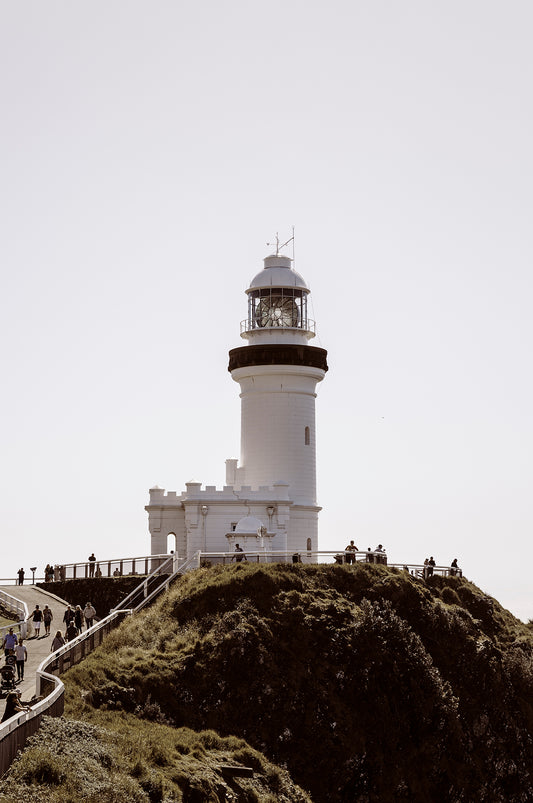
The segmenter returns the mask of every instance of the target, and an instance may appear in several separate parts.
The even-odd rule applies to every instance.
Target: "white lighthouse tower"
[[[229,371],[241,389],[241,441],[240,464],[235,473],[235,480],[240,484],[255,488],[282,481],[287,484],[291,505],[289,550],[318,549],[318,511],[316,492],[316,437],[315,414],[316,384],[323,379],[327,370],[327,352],[323,349],[310,346],[309,341],[315,336],[314,323],[308,317],[308,296],[310,291],[301,275],[291,267],[292,260],[286,256],[277,254],[264,258],[264,267],[253,279],[248,289],[248,318],[241,323],[241,337],[248,341],[248,345],[230,351]]]
[[[150,501],[147,506],[152,554],[160,554],[172,547],[181,558],[191,558],[194,554],[232,551],[236,544],[253,553],[283,551],[304,554],[318,550],[318,507],[316,493],[316,447],[315,406],[316,388],[328,369],[325,350],[308,344],[315,335],[315,323],[308,318],[309,288],[300,274],[293,270],[291,258],[278,253],[264,258],[264,267],[252,280],[247,290],[249,314],[241,324],[241,336],[247,344],[230,350],[228,371],[241,388],[241,438],[240,459],[226,459],[226,483],[222,489],[196,481],[187,482],[181,494],[155,486],[150,491]]]

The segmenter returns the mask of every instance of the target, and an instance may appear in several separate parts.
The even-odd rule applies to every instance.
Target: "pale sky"
[[[228,349],[241,345],[239,323],[246,315],[246,288],[271,249],[265,244],[296,229],[296,267],[311,288],[319,345],[328,350],[330,371],[318,389],[317,418],[320,548],[337,550],[353,538],[361,549],[383,543],[392,562],[421,562],[431,554],[442,565],[456,557],[470,579],[525,621],[533,615],[533,497],[532,262],[533,160],[533,6],[528,2],[389,0],[144,2],[129,0],[80,2],[0,2],[0,208],[2,415],[0,518],[2,533],[1,578],[14,577],[18,567],[84,560],[93,549],[99,559],[149,554],[148,487],[156,485],[180,492],[191,477],[221,487],[225,481],[224,459],[239,456],[240,390],[227,373]]]

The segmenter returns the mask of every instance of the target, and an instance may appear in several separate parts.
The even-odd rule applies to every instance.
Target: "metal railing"
[[[240,322],[240,332],[244,333],[252,331],[260,331],[271,330],[280,331],[293,330],[316,333],[316,325],[315,321],[309,318],[307,318],[287,326],[281,321],[273,322],[269,322],[262,326],[254,319],[253,320],[245,319]]]
[[[76,579],[121,576],[142,576],[147,575],[162,562],[168,559],[168,554],[157,554],[153,555],[99,560],[92,562],[87,561],[57,565],[53,566],[53,581]],[[18,584],[18,578],[0,578],[0,584]],[[43,582],[45,579],[44,575],[35,578],[35,582]]]
[[[434,566],[429,572],[430,567],[421,564],[389,563],[385,551],[307,551],[259,550],[257,551],[245,550],[241,552],[198,552],[189,560],[190,568],[245,561],[261,563],[314,563],[325,562],[349,565],[359,563],[379,564],[405,571],[416,577],[425,578],[431,574],[446,576],[462,576],[462,569],[446,566]]]
[[[0,637],[2,640],[11,627],[20,629],[20,624],[29,619],[29,614],[27,604],[4,591],[0,591],[0,604],[4,610],[16,614],[17,618],[17,621],[14,620],[11,624],[4,626],[0,628]]]
[[[136,611],[145,605],[161,592],[165,587],[167,590],[170,582],[176,575],[183,573],[176,567],[177,560],[175,555],[171,555],[149,575],[112,611],[114,611],[125,608],[129,608]]]

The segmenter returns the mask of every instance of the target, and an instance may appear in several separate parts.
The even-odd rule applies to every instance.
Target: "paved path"
[[[64,632],[63,617],[67,602],[33,585],[10,585],[0,587],[1,590],[26,603],[30,614],[38,603],[42,610],[46,604],[51,608],[53,615],[51,626],[51,636],[40,635],[38,639],[31,635],[25,642],[29,659],[25,664],[24,680],[16,684],[22,693],[22,700],[28,700],[35,694],[36,686],[36,670],[44,658],[50,653],[52,640],[57,630]],[[0,703],[0,712],[3,713],[5,703],[2,699]],[[44,625],[41,624],[41,634],[44,634]],[[3,666],[3,651],[2,649],[1,658]],[[17,626],[15,632],[19,631]]]

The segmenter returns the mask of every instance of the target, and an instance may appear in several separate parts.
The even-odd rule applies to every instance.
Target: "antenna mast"
[[[285,242],[280,245],[279,240],[279,235],[276,231],[276,256],[280,256],[280,250],[287,246],[292,242],[292,249],[293,255],[292,260],[294,264],[295,258],[295,228],[296,227],[292,226],[292,236]],[[274,245],[274,243],[267,242],[267,246],[270,247]]]

